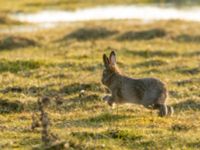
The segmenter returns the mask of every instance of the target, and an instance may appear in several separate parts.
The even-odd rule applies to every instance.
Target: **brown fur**
[[[116,56],[114,51],[113,50],[110,54],[109,58],[104,54],[103,56],[103,60],[105,68],[103,72],[102,81],[103,84],[107,86],[110,90],[112,94],[111,96],[105,96],[104,98],[111,107],[113,103],[121,104],[126,103],[131,103],[140,104],[148,108],[149,106],[153,106],[155,108],[159,109],[159,113],[161,117],[162,116],[171,115],[173,112],[173,108],[169,106],[166,105],[167,95],[167,90],[165,84],[158,79],[156,78],[146,78],[138,79],[130,78],[126,76],[122,75],[122,74],[118,67],[116,63]]]

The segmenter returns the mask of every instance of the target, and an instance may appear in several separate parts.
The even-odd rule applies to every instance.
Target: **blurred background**
[[[142,21],[163,20],[172,20],[199,21],[199,18],[200,12],[198,8],[199,2],[196,0],[179,0],[175,1],[171,0],[128,0],[123,1],[113,0],[108,1],[102,0],[96,1],[94,2],[90,0],[83,1],[79,0],[70,1],[66,0],[35,0],[37,1],[25,0],[18,1],[16,0],[10,1],[1,1],[0,12],[1,10],[0,19],[0,26],[1,28],[0,32],[8,32],[12,30],[19,32],[22,31],[31,31],[36,30],[40,28],[49,28],[59,24],[64,23],[83,21],[97,20],[128,19],[137,19]],[[28,25],[25,23],[35,23],[34,26]]]

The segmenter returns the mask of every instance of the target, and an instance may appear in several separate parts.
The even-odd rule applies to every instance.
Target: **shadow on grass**
[[[133,65],[133,67],[146,67],[157,66],[161,66],[169,64],[165,61],[158,59],[155,60],[148,60],[144,62],[143,62]]]
[[[192,52],[183,54],[183,56],[187,56],[191,57],[196,56],[200,56],[200,51],[196,51]]]
[[[128,40],[126,41],[139,40],[150,40],[156,38],[160,38],[166,36],[166,34],[165,30],[157,28],[153,29],[152,29],[141,31],[129,31],[124,33],[117,38],[118,41],[123,41]]]
[[[125,54],[130,56],[130,55],[143,57],[145,58],[160,57],[177,57],[179,54],[176,52],[172,52],[161,50],[150,51],[148,50],[132,50],[124,49],[124,52]]]
[[[165,72],[165,70],[163,70],[160,68],[152,68],[154,69],[150,69],[140,72],[143,74],[149,75],[150,74],[159,74]]]
[[[30,61],[21,60],[11,61],[3,59],[0,59],[0,72],[8,72],[17,73],[21,71],[28,71],[33,69],[37,69],[38,68],[42,66],[40,65],[44,65],[40,62],[29,60]]]
[[[0,89],[0,93],[6,94],[9,93],[22,93],[27,96],[36,97],[40,96],[44,97],[49,97],[51,101],[50,107],[53,108],[54,108],[59,105],[59,108],[62,110],[67,111],[71,111],[77,108],[80,108],[87,109],[91,106],[88,105],[92,104],[92,105],[98,101],[101,101],[101,97],[98,94],[94,93],[96,89],[97,88],[93,88],[93,84],[92,86],[89,84],[83,84],[83,85],[72,87],[74,88],[68,88],[64,87],[65,91],[63,91],[63,88],[61,91],[53,88],[47,85],[42,87],[30,86],[32,87],[21,87],[19,86],[7,87],[1,90]],[[64,93],[62,92],[67,92],[68,94],[66,95],[75,94],[73,93],[77,94],[77,95],[69,99],[64,99],[63,96]],[[23,105],[27,105],[26,110],[32,110],[35,108],[35,104],[31,103],[28,103]],[[81,94],[81,90],[86,90],[82,93]]]
[[[7,36],[3,37],[0,37],[0,50],[3,49],[7,49],[11,50],[17,48],[22,48],[30,46],[34,46],[38,45],[35,41],[24,37],[14,36]]]
[[[35,110],[33,111],[37,110],[37,102],[33,101],[22,102],[18,100],[1,99],[0,99],[0,114],[4,114],[13,113],[25,111],[27,112],[31,111]]]
[[[79,41],[95,40],[102,39],[109,37],[119,32],[115,31],[111,31],[105,28],[101,27],[96,27],[98,28],[81,28],[67,35],[60,40],[63,41],[70,39],[75,39]]]
[[[125,119],[130,118],[130,116],[121,115],[117,115],[108,113],[103,113],[98,116],[93,117],[81,120],[81,122],[85,122],[92,125],[108,122],[114,122]]]
[[[191,148],[198,149],[199,149],[200,145],[200,140],[199,140],[196,142],[187,143],[187,146]]]
[[[130,149],[138,149],[139,147],[143,148],[148,146],[153,148],[155,146],[155,142],[151,140],[146,140],[144,136],[141,134],[132,130],[133,131],[118,129],[108,129],[108,130],[101,132],[96,133],[94,132],[73,132],[72,131],[71,136],[78,138],[80,140],[91,140],[89,139],[98,140],[115,140],[119,142],[120,140],[120,143],[124,143],[127,148]]]
[[[189,74],[193,75],[198,74],[200,73],[200,67],[191,68],[185,67],[186,68],[182,67],[181,68],[177,68],[176,70],[178,73],[185,74]]]
[[[86,139],[91,139],[89,138],[96,139],[105,139],[103,138],[110,139],[119,139],[125,141],[129,140],[131,141],[135,141],[140,140],[144,137],[143,136],[136,134],[136,133],[125,130],[119,130],[115,129],[117,130],[107,130],[103,132],[99,133],[89,132],[72,132],[71,135],[83,140]]]
[[[6,93],[12,92],[15,93],[19,93],[23,92],[24,89],[22,87],[16,86],[12,86],[14,87],[8,87],[0,91],[1,92],[5,94]]]
[[[27,87],[13,86],[7,87],[1,90],[0,89],[0,93],[6,94],[9,93],[23,93],[24,95],[36,97],[44,95],[42,96],[50,96],[52,97],[57,95],[60,93],[56,90],[51,88],[47,85],[42,87],[34,86]]]
[[[24,87],[16,86],[10,86],[5,88],[1,90],[0,91],[0,92],[5,94],[10,92],[15,93],[23,93],[26,95],[35,96],[39,94],[42,94],[47,96],[51,96],[61,94],[68,94],[66,95],[73,94],[78,94],[82,91],[84,92],[82,96],[86,96],[87,95],[83,95],[86,94],[89,92],[103,92],[104,90],[104,89],[100,83],[72,83],[74,84],[67,85],[60,88],[60,90],[53,89],[51,86],[54,86],[54,84],[52,85],[47,85],[39,87],[37,86]]]
[[[91,91],[103,91],[102,87],[101,89],[101,84],[99,83],[73,83],[69,85],[67,85],[61,88],[60,92],[62,93],[69,94],[78,93],[82,90]]]
[[[191,128],[191,127],[183,124],[175,124],[171,126],[170,130],[178,132],[184,131],[183,132],[189,131]]]
[[[37,145],[41,143],[41,139],[36,137],[26,137],[28,136],[25,137],[20,141],[19,142],[20,145],[28,145],[34,147],[34,145]],[[34,148],[32,149],[33,150],[34,150]],[[36,150],[36,147],[35,149]]]
[[[58,126],[60,128],[64,128],[68,126],[81,127],[99,127],[105,124],[111,124],[117,121],[121,121],[125,119],[129,118],[132,116],[118,115],[107,113],[103,113],[99,115],[98,116],[81,119],[75,120],[71,119],[73,120],[67,120],[60,123],[55,126]]]
[[[81,109],[85,110],[90,109],[95,109],[90,105],[93,105],[99,101],[101,101],[101,97],[99,95],[95,94],[89,94],[81,96],[80,97],[80,93],[79,96],[76,96],[72,98],[68,99],[57,99],[56,98],[55,103],[60,106],[58,107],[62,110],[64,110],[64,112],[68,112],[72,111],[76,109]]]
[[[103,65],[98,63],[96,64],[86,64],[82,65],[84,64],[79,64],[73,63],[67,62],[69,63],[60,63],[55,66],[57,66],[61,68],[67,68],[65,67],[70,68],[70,70],[76,71],[80,71],[80,69],[83,71],[95,71],[101,69]],[[82,59],[80,58],[75,58],[78,59]],[[84,59],[86,59],[85,57]]]
[[[199,36],[195,36],[184,34],[177,36],[174,40],[178,42],[200,42],[200,36],[198,35]]]
[[[175,82],[173,82],[179,86],[184,86],[190,84],[196,84],[194,83],[200,84],[200,78],[192,78],[194,79],[183,80]]]
[[[23,103],[22,103],[19,101],[11,101],[4,99],[0,99],[0,111],[1,115],[3,113],[9,113],[20,112],[24,110],[24,106]]]
[[[0,93],[6,94],[7,93],[22,93],[29,96],[33,96],[35,97],[41,95],[46,96],[50,96],[53,98],[59,95],[63,95],[68,94],[66,95],[75,94],[79,94],[79,96],[69,99],[71,100],[66,100],[66,103],[81,101],[87,100],[91,101],[92,99],[99,100],[100,100],[100,96],[96,94],[93,93],[96,92],[103,92],[104,90],[100,83],[74,83],[69,85],[61,87],[60,90],[56,89],[53,88],[54,84],[47,85],[43,86],[32,86],[28,87],[14,86],[10,86],[0,90]]]
[[[175,111],[182,111],[193,110],[200,111],[200,102],[191,100],[187,100],[187,101],[182,102],[172,105],[174,107]]]

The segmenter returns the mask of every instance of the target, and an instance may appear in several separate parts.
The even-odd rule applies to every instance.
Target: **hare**
[[[173,113],[173,109],[171,106],[167,106],[166,104],[167,96],[167,90],[165,84],[158,79],[154,78],[146,78],[136,79],[132,78],[122,75],[122,74],[118,67],[116,63],[116,55],[114,51],[113,50],[110,54],[109,59],[104,53],[103,56],[103,60],[105,68],[104,67],[102,78],[102,82],[111,92],[111,96],[106,95],[103,99],[112,107],[113,103],[120,104],[127,103],[131,103],[143,105],[144,107],[149,108],[150,105],[152,108],[159,109],[159,114],[162,118],[162,116],[172,115]]]

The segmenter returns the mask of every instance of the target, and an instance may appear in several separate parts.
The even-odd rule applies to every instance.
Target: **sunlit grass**
[[[200,55],[199,51],[200,47],[199,41],[200,29],[200,23],[177,21],[160,21],[152,23],[143,23],[139,21],[134,21],[123,20],[119,21],[102,21],[69,24],[55,29],[41,31],[34,33],[21,33],[9,35],[8,45],[5,44],[5,37],[1,35],[0,52],[0,118],[1,122],[0,127],[0,148],[30,149],[41,145],[40,134],[40,128],[33,131],[30,130],[31,122],[31,114],[37,110],[37,100],[39,96],[46,96],[50,98],[51,102],[47,109],[52,123],[51,127],[51,131],[67,142],[72,149],[187,149],[197,149],[199,146],[199,137],[200,94]],[[157,77],[166,82],[169,92],[169,98],[168,103],[174,107],[175,111],[174,116],[170,117],[162,118],[157,115],[157,111],[147,109],[137,105],[122,105],[112,109],[101,100],[106,91],[101,83],[101,73],[103,68],[102,59],[102,53],[108,53],[112,50],[116,50],[118,65],[125,74],[135,78],[144,77]],[[26,41],[34,41],[34,44],[28,42]]]

